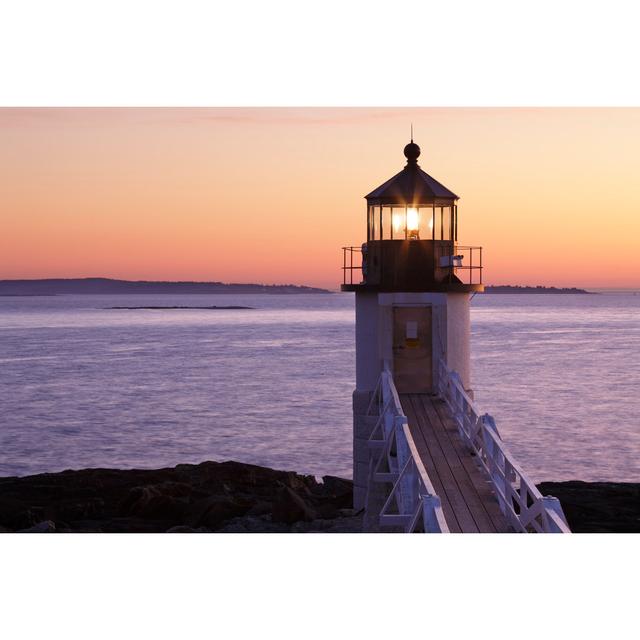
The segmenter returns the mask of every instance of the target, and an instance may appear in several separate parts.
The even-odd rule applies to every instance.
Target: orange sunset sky
[[[198,280],[305,284],[337,288],[341,280],[341,245],[358,245],[365,239],[366,210],[363,196],[404,167],[403,149],[413,122],[415,140],[421,147],[420,167],[459,195],[459,243],[484,246],[485,283],[605,287],[640,287],[640,108],[399,108],[0,109],[0,194],[2,229],[0,236],[0,279],[101,276],[128,279]]]

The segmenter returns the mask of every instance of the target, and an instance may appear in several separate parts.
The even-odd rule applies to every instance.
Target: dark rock
[[[6,526],[11,529],[16,528],[22,528],[22,514],[28,512],[28,504],[22,501],[9,496],[4,496],[0,495],[0,525]],[[32,526],[33,522],[23,526]]]
[[[49,520],[48,520],[37,523],[33,526],[29,528],[20,530],[19,533],[50,533],[56,531],[56,527],[55,523]]]
[[[291,524],[298,521],[311,521],[317,518],[316,511],[304,501],[301,496],[288,486],[284,486],[278,492],[272,506],[271,518],[273,522],[279,522]]]
[[[559,499],[571,530],[575,533],[640,533],[640,484],[628,483],[566,481],[568,482],[546,482],[539,484],[538,488],[543,495],[552,495]]]
[[[224,496],[214,496],[197,502],[190,508],[187,514],[187,521],[190,526],[195,527],[204,526],[215,530],[225,521],[245,514],[251,508],[251,503],[247,501]]]
[[[247,515],[252,516],[260,516],[264,515],[271,514],[272,507],[272,503],[265,500],[259,500],[253,505],[247,513]]]
[[[352,517],[343,517],[332,519],[320,519],[309,522],[298,522],[291,526],[291,532],[296,533],[361,533],[363,530],[362,515]]]
[[[46,518],[57,521],[62,520],[73,520],[93,518],[100,516],[104,508],[104,501],[100,498],[96,498],[80,501],[69,499],[65,499],[48,505],[44,507],[44,514]]]
[[[30,527],[41,521],[42,510],[29,508],[25,505],[18,502],[14,502],[15,510],[11,510],[9,501],[4,503],[2,513],[0,516],[0,524],[1,524],[12,530],[22,530]]]
[[[209,533],[211,530],[201,527],[196,529],[183,525],[179,525],[171,528],[166,531],[166,533]]]
[[[151,518],[162,519],[180,518],[185,512],[187,504],[185,499],[191,494],[191,488],[186,483],[165,482],[160,484],[134,487],[130,489],[127,495],[120,504],[120,512],[124,515],[138,515]]]
[[[331,476],[323,476],[323,486],[328,495],[336,498],[336,502],[340,502],[340,508],[351,508],[353,505],[353,483],[350,481],[342,478]]]
[[[240,518],[236,518],[229,521],[216,532],[220,533],[289,533],[291,529],[289,525],[272,521],[270,515],[261,517],[247,516]]]
[[[317,518],[322,519],[332,519],[340,517],[341,513],[339,507],[332,503],[327,503],[319,504],[314,510]]]
[[[311,476],[230,461],[179,465],[173,468],[141,470],[94,469],[74,470],[16,478],[0,478],[0,530],[16,531],[29,529],[44,521],[54,521],[58,532],[162,532],[171,531],[284,532],[294,530],[294,522],[313,528],[313,521],[344,520],[342,510],[351,506],[352,482],[328,476],[320,483]]]
[[[161,495],[159,491],[154,486],[136,486],[129,490],[127,494],[119,506],[119,510],[122,515],[138,515],[143,513],[147,508],[151,501]]]

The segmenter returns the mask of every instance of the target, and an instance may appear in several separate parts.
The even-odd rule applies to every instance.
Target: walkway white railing
[[[374,493],[376,484],[382,497],[378,523],[380,527],[396,527],[406,532],[449,533],[440,501],[425,470],[409,430],[407,418],[403,413],[391,373],[386,366],[379,379],[367,412],[378,417],[368,442],[369,450],[369,493]],[[393,485],[389,493],[381,487]]]
[[[492,417],[487,414],[482,415],[465,391],[461,379],[457,373],[448,369],[442,358],[439,362],[438,382],[440,395],[448,404],[462,438],[466,444],[475,455],[490,479],[502,511],[515,531],[547,533],[571,533],[558,498],[543,496],[515,461],[511,453],[501,438]]]

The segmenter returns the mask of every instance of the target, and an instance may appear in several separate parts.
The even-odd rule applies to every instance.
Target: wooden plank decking
[[[510,531],[509,526],[499,507],[490,485],[471,454],[464,445],[459,435],[455,424],[444,401],[430,394],[400,394],[400,399],[412,436],[427,472],[441,501],[446,520],[451,532],[476,533]]]

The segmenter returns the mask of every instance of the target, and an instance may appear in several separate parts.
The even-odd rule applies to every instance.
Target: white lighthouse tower
[[[354,508],[363,508],[366,493],[368,466],[367,442],[375,422],[366,413],[379,377],[385,366],[392,374],[398,393],[435,393],[440,360],[459,374],[465,389],[470,392],[470,319],[469,306],[471,294],[482,291],[482,255],[480,247],[462,247],[458,245],[458,196],[421,169],[418,164],[421,149],[412,141],[404,147],[406,166],[397,174],[367,195],[367,241],[360,247],[344,247],[344,280],[341,290],[356,292],[356,388],[353,394],[354,429]]]

